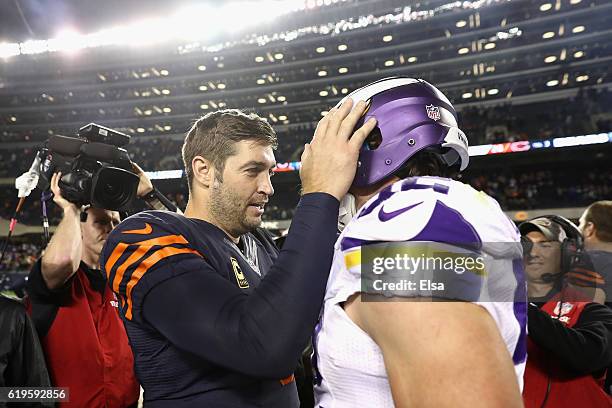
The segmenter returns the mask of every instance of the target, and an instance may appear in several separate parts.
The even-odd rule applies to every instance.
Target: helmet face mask
[[[434,146],[448,148],[454,152],[444,154],[443,161],[450,166],[458,162],[462,171],[469,161],[467,137],[457,126],[457,115],[450,101],[436,88],[425,81],[418,79],[396,77],[383,79],[356,90],[343,99],[340,104],[347,98],[352,98],[354,102],[363,100],[368,102],[368,107],[357,128],[371,117],[377,118],[377,127],[367,139],[360,152],[359,163],[353,186],[362,187],[373,185],[393,174],[403,166],[410,158],[423,149]]]

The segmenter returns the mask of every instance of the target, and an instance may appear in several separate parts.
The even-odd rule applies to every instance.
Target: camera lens
[[[136,197],[136,192],[139,180],[135,174],[120,168],[114,167],[103,167],[99,169],[94,178],[94,183],[92,187],[92,205],[111,210],[119,210],[129,205]]]

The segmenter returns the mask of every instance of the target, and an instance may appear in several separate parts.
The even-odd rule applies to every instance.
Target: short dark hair
[[[427,148],[418,152],[413,156],[399,169],[393,175],[401,179],[419,176],[433,176],[451,178],[456,178],[460,172],[458,165],[449,166],[445,164],[440,156],[442,152],[442,148]]]
[[[234,147],[235,143],[246,140],[251,140],[264,145],[270,145],[275,150],[277,146],[277,137],[275,132],[267,122],[255,113],[248,114],[236,109],[226,109],[209,113],[198,119],[187,133],[182,149],[182,155],[189,188],[191,190],[193,179],[192,161],[197,156],[201,156],[210,161],[219,173],[219,178],[222,182],[221,176],[227,158],[235,153]]]
[[[597,238],[602,241],[608,242],[612,242],[612,201],[608,200],[609,201],[598,201],[590,205],[585,212],[585,221],[593,223],[595,226],[595,233]]]

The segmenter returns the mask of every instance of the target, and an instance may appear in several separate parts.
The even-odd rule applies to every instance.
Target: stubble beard
[[[211,192],[210,212],[218,226],[236,238],[241,235],[254,230],[260,225],[260,221],[254,223],[249,221],[246,214],[247,207],[243,207],[238,194],[232,189],[215,179]]]

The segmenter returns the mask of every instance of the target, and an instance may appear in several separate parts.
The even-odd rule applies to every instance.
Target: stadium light
[[[550,10],[552,7],[553,6],[549,3],[545,3],[540,6],[540,11],[544,11],[543,12]]]
[[[31,40],[20,44],[20,49],[21,53],[26,55],[31,54],[36,54],[43,53],[49,51],[48,46],[48,41],[38,40]]]
[[[251,44],[255,43],[262,46],[274,41],[291,41],[313,32],[335,35],[343,32],[362,29],[372,26],[405,23],[424,20],[452,10],[474,10],[510,0],[467,0],[459,2],[451,1],[428,10],[413,10],[409,5],[397,10],[392,14],[387,13],[379,15],[370,14],[361,16],[354,21],[342,20],[304,27],[277,33],[267,33],[254,36],[248,30],[291,12],[334,4],[341,0],[271,0],[226,2],[215,5],[202,4],[181,9],[176,13],[163,18],[149,19],[122,26],[108,28],[94,33],[71,35],[67,45],[58,40],[38,40],[0,45],[0,57],[7,58],[21,54],[34,54],[67,49],[73,50],[114,45],[119,46],[144,46],[181,40],[187,42],[177,47],[180,54],[199,51],[216,52],[238,45]],[[239,34],[244,31],[243,36],[231,41],[221,41],[215,44],[206,44],[205,41],[223,34]],[[346,45],[342,44],[337,47],[340,52],[346,50]],[[392,35],[385,35],[384,42],[392,41]],[[173,27],[172,31],[160,30],[160,27]],[[256,62],[264,62],[263,58],[257,57]]]
[[[203,40],[220,33],[234,33],[237,28],[242,31],[272,20],[285,14],[299,10],[303,7],[303,0],[267,0],[263,1],[245,1],[228,3],[218,6],[212,6],[205,4],[183,8],[168,17],[142,20],[124,26],[114,27],[88,34],[80,34],[70,30],[66,30],[54,38],[46,40],[34,40],[0,46],[0,57],[9,57],[21,54],[35,54],[60,51],[75,52],[80,49],[113,45],[142,46],[174,40],[196,41]],[[170,32],[158,29],[161,27],[173,27]],[[207,20],[203,25],[202,19]],[[232,24],[225,23],[232,20]]]
[[[19,55],[20,53],[20,49],[19,44],[15,43],[0,43],[0,58],[7,58]]]
[[[87,45],[85,41],[86,37],[82,35],[71,29],[65,29],[60,32],[57,37],[48,40],[48,52],[57,52],[59,51],[71,54],[73,54],[86,47]]]

